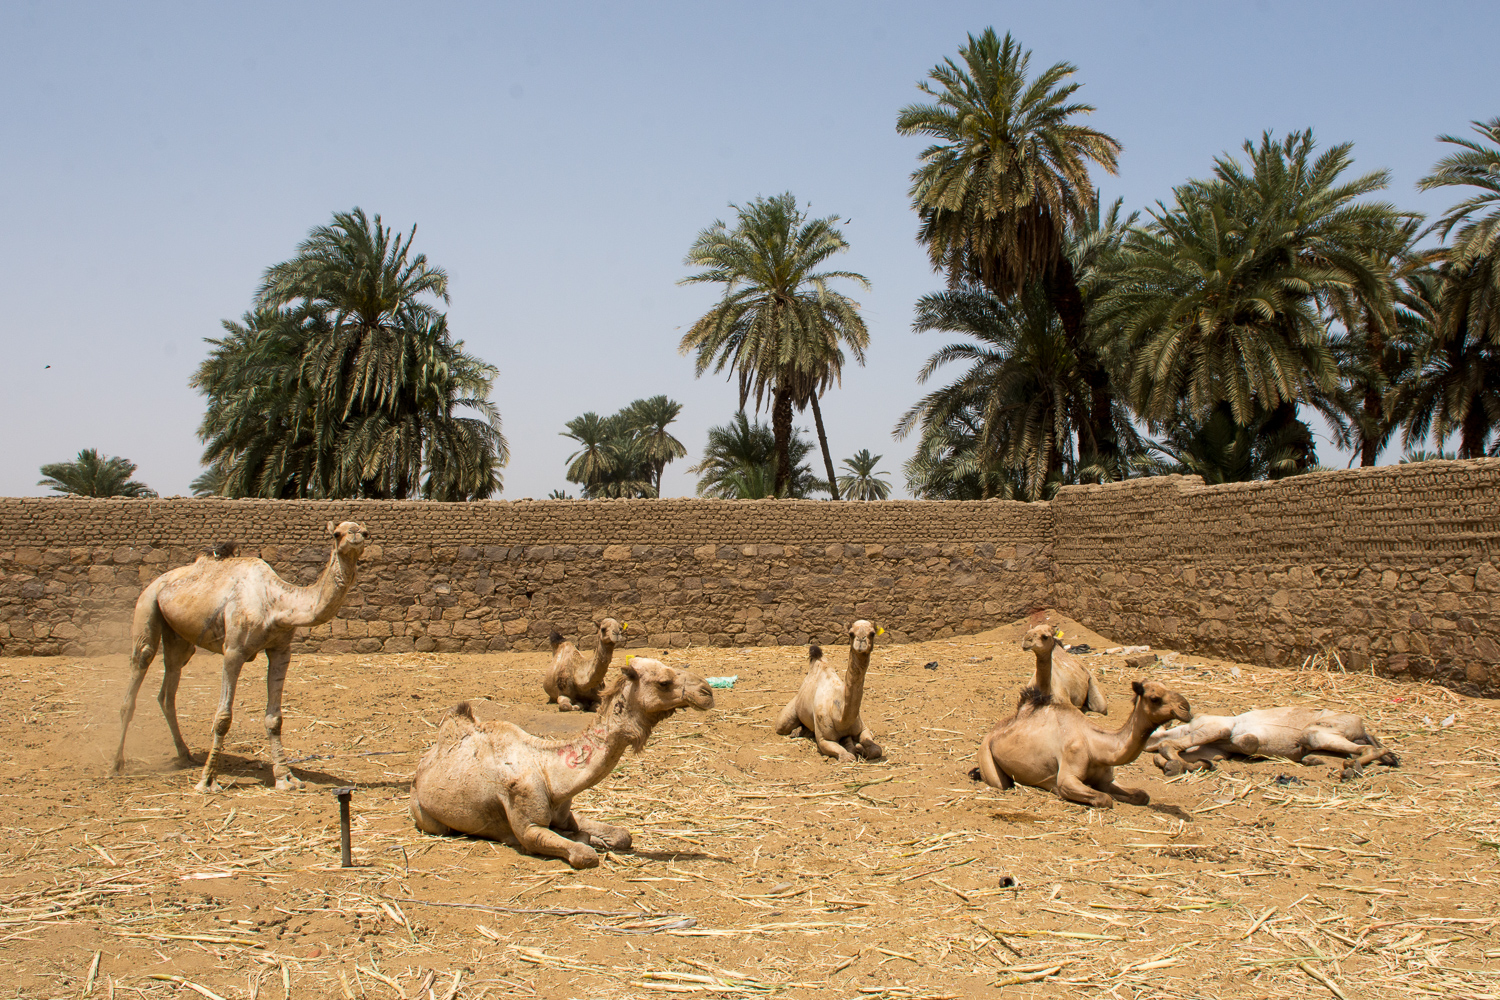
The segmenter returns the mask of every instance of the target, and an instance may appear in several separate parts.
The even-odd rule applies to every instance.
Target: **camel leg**
[[[1114,803],[1110,795],[1087,784],[1079,777],[1079,773],[1086,773],[1088,762],[1085,754],[1081,760],[1071,761],[1066,758],[1061,761],[1055,782],[1055,793],[1062,799],[1081,803],[1099,808],[1112,808]]]
[[[303,789],[304,783],[294,775],[286,761],[281,736],[283,720],[281,706],[282,695],[290,658],[290,646],[266,650],[267,666],[267,702],[265,725],[268,737],[275,787],[282,791]]]
[[[566,696],[559,694],[556,700],[560,712],[569,712],[574,710],[574,703]]]
[[[158,700],[174,742],[179,766],[188,767],[194,764],[189,748],[182,736],[177,715],[175,698],[180,682],[183,668],[195,653],[194,645],[167,628],[163,633],[163,645],[162,649],[164,673]]]
[[[843,748],[838,742],[833,739],[834,731],[828,721],[814,716],[814,737],[819,751],[823,754],[834,758],[841,762],[852,762],[856,759],[853,754]]]
[[[133,646],[131,660],[131,675],[120,710],[121,728],[120,739],[113,770],[116,775],[123,771],[125,743],[129,725],[132,720],[139,690],[159,647],[164,623],[154,602],[149,602],[144,608],[138,605],[133,626]]]
[[[1150,801],[1150,796],[1146,791],[1139,789],[1128,789],[1118,785],[1111,779],[1097,781],[1092,787],[1114,798],[1132,805],[1147,805]]]
[[[1305,730],[1298,742],[1306,753],[1330,753],[1348,756],[1352,759],[1345,764],[1342,776],[1346,778],[1361,775],[1365,765],[1390,753],[1383,747],[1357,744],[1338,733],[1316,727]]]
[[[1160,741],[1156,747],[1156,752],[1161,759],[1158,763],[1166,776],[1175,777],[1188,770],[1181,756],[1181,752],[1229,738],[1232,734],[1232,727],[1223,723],[1212,725],[1205,723],[1196,725],[1188,734],[1182,737]]]
[[[582,818],[572,815],[571,817],[574,827],[591,838],[599,842],[607,850],[621,852],[630,850],[632,846],[632,836],[629,830],[589,819]]]
[[[201,793],[216,792],[222,790],[216,780],[217,766],[225,738],[232,722],[233,703],[239,677],[245,657],[243,652],[237,649],[226,648],[223,659],[223,673],[220,702],[213,723],[213,742],[206,759],[202,776],[194,791]]]
[[[537,788],[523,785],[510,789],[509,797],[502,800],[505,815],[521,849],[528,853],[565,859],[572,868],[577,869],[597,867],[600,862],[597,852],[588,844],[580,843],[549,827],[551,809],[545,792]]]
[[[776,734],[782,736],[792,735],[794,731],[800,728],[800,721],[797,709],[798,699],[794,698],[779,715],[775,728]]]
[[[873,734],[869,728],[864,726],[861,720],[857,727],[859,732],[857,741],[861,753],[867,760],[881,759],[884,755],[884,749],[874,741]]]

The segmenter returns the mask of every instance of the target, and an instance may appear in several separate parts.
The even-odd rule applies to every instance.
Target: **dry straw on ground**
[[[662,725],[647,750],[577,802],[581,811],[633,829],[637,849],[583,873],[488,842],[421,837],[406,816],[407,779],[444,709],[464,697],[492,696],[533,732],[558,736],[584,721],[545,709],[538,680],[546,654],[296,657],[287,686],[286,742],[310,790],[294,795],[269,789],[255,668],[246,671],[225,774],[236,784],[219,796],[194,796],[192,772],[173,770],[166,728],[145,698],[132,730],[127,776],[107,779],[125,658],[0,660],[7,760],[0,819],[12,834],[0,848],[0,980],[22,997],[387,998],[467,1000],[498,996],[939,998],[981,995],[1116,997],[1495,997],[1500,938],[1500,706],[1434,688],[1388,682],[1312,659],[1300,670],[1276,671],[1182,656],[1133,672],[1116,657],[1092,657],[1118,725],[1128,709],[1128,682],[1144,673],[1182,691],[1199,711],[1230,713],[1275,704],[1321,704],[1354,710],[1403,757],[1401,769],[1371,767],[1363,780],[1339,784],[1337,768],[1254,761],[1167,781],[1143,760],[1123,770],[1121,782],[1148,788],[1152,805],[1093,812],[1027,788],[1003,794],[969,780],[975,748],[1031,671],[1017,624],[975,637],[876,649],[864,712],[890,755],[885,763],[840,765],[770,730],[805,669],[804,649],[672,650],[666,661],[740,679],[709,715],[682,714]],[[190,742],[201,751],[217,692],[218,659],[202,653],[188,668],[178,702]],[[355,869],[338,867],[337,806],[327,788],[355,783]],[[1066,636],[1102,648],[1131,637],[1104,639],[1063,620]]]

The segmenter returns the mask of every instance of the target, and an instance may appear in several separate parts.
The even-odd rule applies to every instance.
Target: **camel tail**
[[[563,642],[565,638],[558,632],[554,630],[549,633],[549,642],[551,649],[554,653]]]
[[[823,655],[823,651],[821,647],[817,645],[809,645],[809,661],[811,662],[820,659]]]
[[[978,756],[979,771],[982,779],[986,784],[1002,790],[1004,786],[991,747],[991,737],[986,737],[980,744]]]

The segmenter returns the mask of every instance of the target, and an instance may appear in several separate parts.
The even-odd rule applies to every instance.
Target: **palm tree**
[[[1457,457],[1467,459],[1500,453],[1500,437],[1490,444],[1489,439],[1500,422],[1500,346],[1480,336],[1474,324],[1456,323],[1447,335],[1433,338],[1418,356],[1418,367],[1396,391],[1404,419],[1403,446],[1410,450],[1429,437],[1439,448],[1454,432],[1459,435]]]
[[[1098,322],[1112,324],[1131,349],[1130,394],[1137,413],[1159,430],[1185,419],[1202,424],[1223,402],[1240,428],[1258,424],[1280,439],[1305,443],[1292,471],[1306,471],[1316,464],[1311,435],[1297,416],[1297,405],[1333,391],[1339,374],[1323,317],[1336,297],[1361,301],[1378,315],[1387,305],[1391,287],[1390,263],[1402,251],[1405,216],[1388,203],[1357,200],[1387,184],[1384,170],[1346,181],[1341,175],[1352,162],[1349,144],[1341,144],[1314,158],[1315,141],[1310,131],[1245,143],[1249,167],[1226,155],[1217,159],[1213,179],[1179,185],[1171,207],[1159,203],[1148,226],[1131,232],[1118,256],[1108,300],[1097,312]]]
[[[741,409],[728,424],[710,427],[703,459],[688,470],[700,476],[696,491],[698,496],[725,499],[751,499],[773,496],[788,498],[805,498],[814,490],[826,490],[826,485],[813,477],[804,460],[812,447],[794,427],[788,450],[794,465],[786,490],[776,489],[775,482],[777,448],[772,429],[757,421],[752,423]]]
[[[849,470],[849,474],[838,477],[838,485],[848,499],[865,501],[887,499],[891,491],[891,484],[883,479],[887,475],[882,472],[876,473],[875,468],[882,456],[871,454],[868,449],[863,449],[842,462]]]
[[[674,422],[683,406],[662,394],[650,398],[636,400],[621,412],[629,431],[640,446],[644,458],[654,473],[653,480],[656,495],[660,496],[662,477],[665,465],[687,454],[685,446],[667,431],[667,427]]]
[[[739,217],[733,229],[720,220],[700,232],[684,262],[704,269],[682,280],[682,284],[711,282],[725,285],[724,298],[689,329],[679,344],[681,353],[695,353],[695,375],[729,368],[738,379],[741,410],[753,393],[758,408],[769,393],[776,451],[775,491],[783,495],[789,490],[795,466],[791,453],[793,409],[812,405],[829,479],[835,476],[817,398],[832,385],[840,383],[845,347],[861,366],[869,335],[856,303],[829,287],[829,281],[846,278],[868,289],[869,281],[854,272],[818,270],[830,257],[849,247],[835,224],[839,216],[807,220],[790,192],[771,198],[757,198],[744,207],[734,206]]]
[[[450,500],[486,498],[499,490],[508,450],[490,393],[497,372],[450,337],[445,316],[427,298],[447,302],[447,275],[410,251],[415,228],[403,238],[357,208],[312,231],[293,259],[268,268],[253,311],[240,323],[225,322],[229,336],[219,341],[192,381],[209,399],[200,435],[207,444],[203,462],[223,469],[222,492],[231,496],[404,498],[413,495]]]
[[[1461,151],[1442,159],[1417,185],[1421,191],[1453,186],[1476,191],[1433,223],[1428,232],[1436,231],[1444,241],[1458,229],[1452,244],[1435,252],[1434,259],[1441,263],[1444,282],[1438,333],[1440,337],[1460,337],[1471,343],[1500,343],[1500,116],[1486,122],[1472,121],[1473,128],[1486,142],[1446,135],[1439,137],[1439,141],[1461,147]]]
[[[1063,82],[1077,70],[1071,63],[1056,63],[1028,81],[1031,54],[1008,34],[1001,41],[991,27],[959,49],[960,62],[945,58],[918,87],[932,102],[906,106],[898,115],[898,134],[925,135],[936,141],[921,153],[922,164],[912,175],[911,198],[922,222],[918,238],[926,246],[934,269],[946,273],[950,289],[977,282],[1004,299],[1039,281],[1064,330],[1091,392],[1088,434],[1094,453],[1115,453],[1109,373],[1086,338],[1084,298],[1066,247],[1068,225],[1083,223],[1096,197],[1088,169],[1091,162],[1114,174],[1121,146],[1114,138],[1072,120],[1095,109],[1072,100],[1080,84]]]
[[[85,497],[110,497],[155,498],[158,494],[143,483],[129,479],[137,468],[136,464],[118,456],[103,459],[96,449],[82,449],[74,461],[43,465],[40,469],[43,478],[38,484],[63,494]]]
[[[967,369],[954,381],[923,398],[903,415],[894,432],[899,440],[915,429],[945,425],[952,413],[971,408],[979,415],[976,456],[986,456],[995,466],[1025,471],[1027,498],[1041,497],[1046,482],[1060,478],[1065,458],[1071,458],[1071,420],[1088,396],[1088,387],[1078,373],[1078,365],[1059,322],[1036,285],[1008,302],[981,288],[970,287],[924,296],[918,303],[913,329],[918,332],[933,330],[965,334],[975,342],[949,343],[931,356],[917,378],[923,384],[943,366],[952,362],[967,363]]]
[[[1016,499],[1025,493],[1024,474],[999,463],[992,451],[980,451],[984,420],[982,410],[972,399],[964,404],[945,410],[940,419],[922,423],[917,449],[903,467],[908,491],[919,499],[943,500]]]

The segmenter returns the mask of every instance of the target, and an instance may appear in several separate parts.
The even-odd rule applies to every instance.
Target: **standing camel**
[[[357,566],[369,534],[363,524],[347,521],[327,526],[335,541],[328,563],[315,584],[302,588],[285,582],[261,558],[226,558],[212,554],[201,556],[192,564],[166,572],[147,586],[136,603],[132,633],[132,675],[121,709],[121,736],[114,767],[116,775],[123,770],[125,741],[140,687],[160,645],[163,650],[164,675],[159,700],[183,767],[194,763],[177,723],[175,697],[183,668],[198,647],[223,654],[223,681],[210,750],[196,792],[217,792],[216,768],[231,721],[234,698],[242,665],[264,650],[267,661],[267,704],[265,718],[276,788],[287,791],[303,787],[285,760],[281,739],[281,700],[295,629],[322,624],[335,617],[355,579]]]

